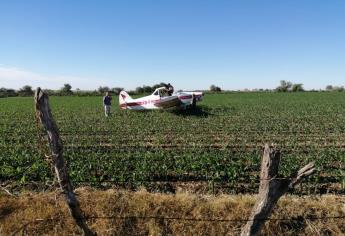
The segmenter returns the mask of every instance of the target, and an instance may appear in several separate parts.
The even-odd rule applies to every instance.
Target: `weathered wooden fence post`
[[[62,141],[59,135],[58,128],[53,118],[49,105],[48,99],[48,95],[39,88],[37,88],[35,94],[35,98],[36,117],[42,124],[47,134],[48,138],[49,145],[51,150],[51,157],[57,179],[65,197],[67,203],[69,207],[70,212],[76,223],[83,231],[84,235],[88,236],[92,236],[97,235],[93,231],[89,229],[87,225],[82,212],[80,206],[73,189],[65,163],[63,156],[63,148]]]
[[[242,229],[241,236],[251,236],[258,235],[267,218],[270,216],[273,209],[280,197],[285,194],[288,190],[293,188],[304,178],[314,173],[315,170],[313,161],[304,167],[300,169],[297,173],[292,174],[290,178],[277,178],[280,160],[280,152],[266,144],[264,148],[264,152],[261,165],[260,182],[259,193],[251,214],[246,225]]]

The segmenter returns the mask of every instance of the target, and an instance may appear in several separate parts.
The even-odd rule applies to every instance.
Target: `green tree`
[[[137,87],[135,90],[135,93],[140,94],[144,93],[144,91],[143,87],[139,87],[141,86]]]
[[[18,92],[18,94],[21,96],[32,96],[34,93],[34,91],[33,91],[31,86],[27,85],[23,86]]]
[[[217,86],[213,85],[210,86],[210,91],[213,92],[221,92],[221,88]]]
[[[114,93],[114,94],[119,95],[122,90],[124,90],[124,88],[119,87],[115,87],[110,90]]]
[[[0,88],[0,97],[11,97],[18,96],[18,95],[14,89],[12,89],[2,88],[4,87]]]
[[[292,87],[292,91],[295,92],[300,92],[304,91],[303,84],[293,84]]]
[[[144,93],[152,93],[154,91],[152,87],[150,86],[146,86],[144,85],[143,87]]]
[[[333,86],[333,91],[342,92],[344,91],[344,87],[342,86],[335,86],[334,88]]]
[[[69,84],[68,83],[64,84],[64,85],[61,89],[61,93],[65,95],[68,95],[73,93],[71,89],[72,89],[72,86]]]
[[[331,85],[327,85],[326,87],[326,91],[332,91],[333,90],[333,86]]]
[[[98,92],[101,94],[103,94],[110,91],[109,87],[107,86],[101,86],[98,88]]]
[[[288,81],[282,80],[280,82],[280,87],[279,85],[276,89],[276,91],[281,92],[287,92],[291,89],[292,85],[292,83]]]

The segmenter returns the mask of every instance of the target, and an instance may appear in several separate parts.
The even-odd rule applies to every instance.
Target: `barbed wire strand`
[[[225,219],[203,218],[191,218],[175,217],[153,216],[85,216],[84,218],[88,220],[93,219],[119,219],[123,220],[128,219],[152,219],[170,221],[180,221],[203,222],[216,222],[221,223],[238,222],[242,222],[242,223],[250,221],[290,221],[313,220],[313,221],[320,220],[330,220],[345,219],[345,215],[340,215],[336,216],[331,216],[317,217],[313,216],[307,217],[298,216],[289,218],[270,218],[248,219]],[[51,221],[61,221],[61,218],[48,218],[44,219],[37,219],[26,223],[12,234],[12,236],[16,234],[27,227],[28,225],[33,224]]]

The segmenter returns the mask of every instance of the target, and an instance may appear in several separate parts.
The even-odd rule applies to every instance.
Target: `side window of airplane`
[[[167,96],[167,91],[165,90],[161,90],[160,92],[162,97]]]

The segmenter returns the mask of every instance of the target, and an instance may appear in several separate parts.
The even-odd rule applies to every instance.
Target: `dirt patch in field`
[[[173,194],[150,193],[145,190],[135,192],[110,190],[104,191],[95,190],[90,188],[80,188],[76,190],[90,227],[100,235],[227,235],[239,235],[241,227],[245,224],[244,220],[248,218],[255,197],[251,195],[220,195],[216,196],[202,195],[178,192]],[[75,226],[70,216],[62,195],[58,192],[38,193],[28,192],[16,198],[8,195],[0,195],[0,235],[80,235],[81,233]],[[327,195],[320,197],[310,196],[306,197],[288,196],[281,199],[270,220],[266,222],[264,229],[264,235],[341,235],[345,233],[344,218],[337,218],[333,216],[345,216],[345,196]]]

